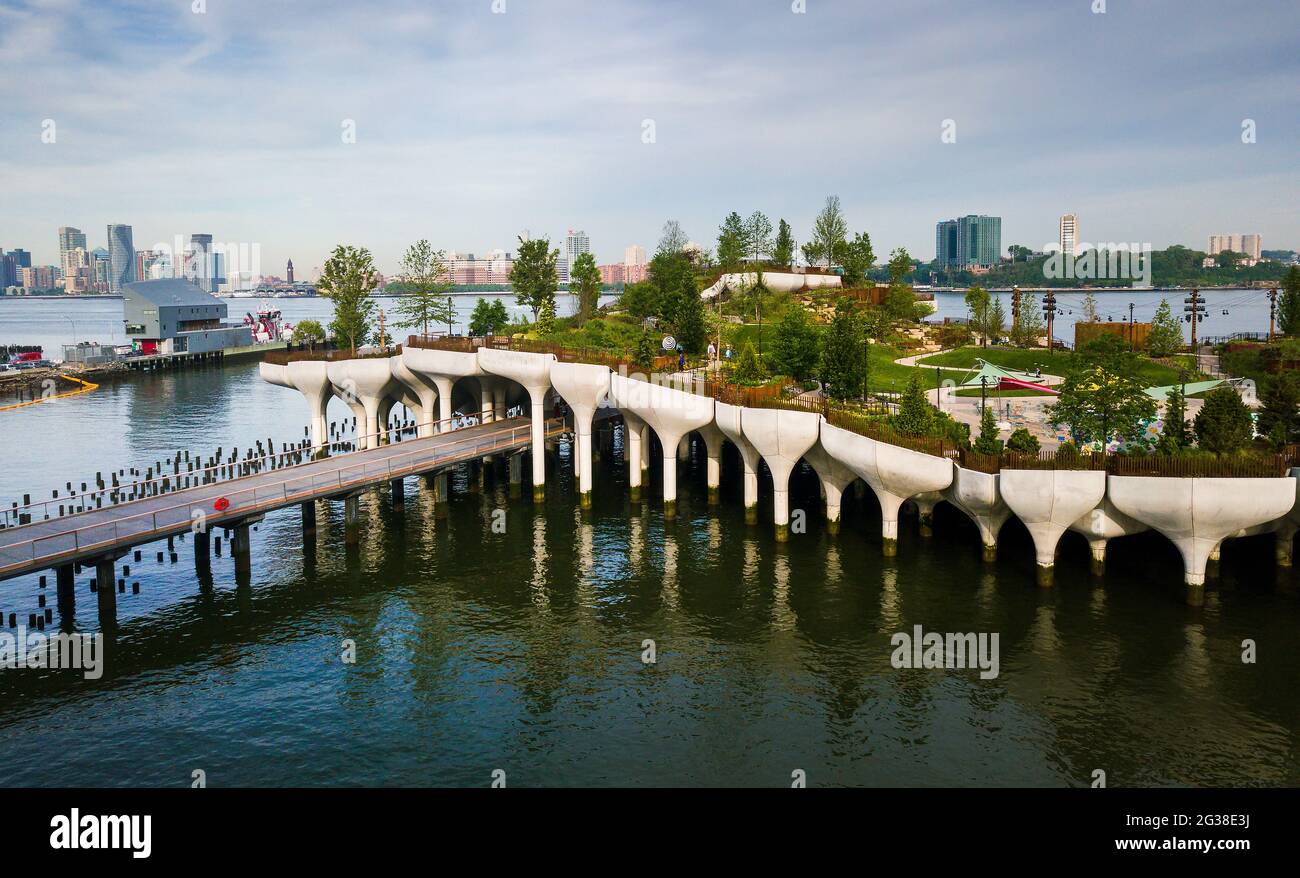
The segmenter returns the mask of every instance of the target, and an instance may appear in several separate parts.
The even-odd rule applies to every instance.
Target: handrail
[[[452,427],[450,431],[439,430],[433,435],[442,435],[482,424],[481,416],[478,412],[421,424],[417,422],[411,426],[401,426],[310,446],[296,446],[290,450],[266,454],[255,458],[245,458],[182,473],[177,473],[122,485],[100,488],[96,490],[68,496],[70,501],[73,497],[83,500],[129,488],[138,488],[159,483],[176,481],[182,476],[196,478],[203,474],[218,471],[224,468],[252,464],[260,464],[265,461],[289,455],[314,455],[321,450],[330,449],[345,442],[353,443],[396,433],[399,437],[429,427],[439,428],[446,424]],[[46,511],[45,521],[49,518],[49,506],[57,502],[51,499],[0,510],[0,515],[6,520],[14,516],[21,516],[25,511],[41,507]],[[355,454],[369,449],[356,449],[339,453],[340,455]],[[231,477],[226,481],[246,477],[241,475]],[[309,459],[293,466],[314,462]],[[6,527],[23,526],[17,523]],[[463,422],[456,427],[458,421]]]
[[[382,479],[375,479],[373,474],[367,474],[364,461],[353,467],[341,467],[332,471],[336,478],[331,488],[343,489],[349,486],[400,477],[426,469],[431,462],[439,468],[493,451],[516,446],[520,442],[521,434],[531,437],[531,424],[512,426],[509,431],[492,431],[450,443],[457,450],[448,455],[438,455],[431,459],[414,461],[423,451],[418,450],[383,459]],[[0,551],[11,553],[16,547],[33,546],[31,558],[16,563],[0,564],[0,572],[28,564],[65,555],[67,551],[38,556],[35,551],[35,544],[72,535],[74,543],[71,552],[77,554],[121,542],[120,524],[148,517],[153,523],[148,530],[133,531],[129,536],[138,541],[143,541],[159,531],[179,526],[188,526],[193,520],[189,514],[173,523],[158,527],[158,515],[184,508],[192,512],[193,503],[182,503],[106,522],[82,526],[71,530],[42,535],[0,547]],[[304,478],[301,476],[241,489],[231,496],[252,492],[255,503],[249,507],[232,507],[213,517],[212,525],[219,526],[222,521],[243,518],[261,511],[294,502],[296,498],[316,494],[320,488],[313,475],[309,489],[290,495],[285,486]],[[112,527],[113,538],[83,545],[77,537],[84,532]],[[544,423],[544,436],[553,436],[566,432],[563,418],[549,418]],[[257,493],[281,488],[281,495],[272,502],[256,503]],[[358,468],[362,471],[360,477],[344,480],[343,473]],[[399,459],[413,462],[395,469],[393,464]],[[509,438],[503,445],[499,438],[508,432]],[[434,451],[448,450],[445,446]]]

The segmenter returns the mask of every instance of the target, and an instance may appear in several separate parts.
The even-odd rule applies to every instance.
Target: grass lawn
[[[1070,351],[1057,350],[1050,354],[1044,349],[1030,349],[968,346],[922,359],[921,364],[974,368],[977,358],[1010,370],[1027,371],[1040,366],[1045,374],[1063,375],[1075,364],[1075,354]],[[1146,358],[1139,360],[1137,377],[1149,386],[1162,386],[1176,383],[1179,379],[1178,369]],[[1186,362],[1190,369],[1191,363],[1190,356]]]

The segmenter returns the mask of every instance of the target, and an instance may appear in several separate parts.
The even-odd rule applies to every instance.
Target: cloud
[[[721,218],[731,209],[788,218],[802,238],[826,194],[840,193],[852,226],[871,231],[879,252],[900,244],[928,258],[935,220],[971,212],[1003,215],[1004,242],[1051,240],[1059,213],[1079,209],[1089,234],[1119,239],[1121,229],[1148,228],[1152,241],[1198,243],[1211,231],[1261,231],[1269,247],[1300,245],[1293,170],[1298,131],[1295,54],[1287,43],[1300,21],[1294,2],[1262,2],[1232,11],[1210,2],[1110,3],[1107,15],[1092,15],[1089,3],[866,3],[811,0],[802,16],[783,2],[662,3],[507,0],[505,15],[493,14],[490,0],[440,5],[392,2],[298,4],[209,0],[202,15],[185,3],[51,1],[0,6],[0,179],[7,197],[0,244],[31,248],[39,261],[53,261],[57,225],[75,224],[99,239],[107,222],[131,222],[141,242],[197,231],[261,244],[266,264],[314,265],[340,239],[367,244],[389,271],[410,239],[423,236],[448,249],[510,248],[520,228],[559,237],[568,226],[585,228],[599,257],[614,260],[630,242],[652,246],[665,217],[678,217],[694,239],[711,245]],[[1257,119],[1259,143],[1240,144],[1242,118]],[[957,121],[957,143],[939,142],[943,119]],[[57,122],[57,144],[40,143],[40,123]],[[656,143],[642,143],[642,120],[655,121]],[[357,143],[341,142],[343,120],[355,122]]]

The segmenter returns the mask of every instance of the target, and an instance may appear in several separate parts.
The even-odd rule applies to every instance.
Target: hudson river
[[[1037,588],[1030,536],[1014,519],[1003,529],[998,562],[982,565],[976,531],[959,513],[941,504],[930,540],[905,516],[897,559],[881,558],[876,500],[847,494],[841,535],[824,533],[814,476],[797,472],[790,506],[809,510],[810,529],[782,546],[772,541],[770,482],[763,480],[759,526],[744,524],[737,459],[725,458],[722,505],[706,507],[702,458],[682,471],[680,518],[666,525],[655,500],[631,504],[617,455],[597,463],[593,511],[580,514],[567,460],[552,461],[545,506],[508,500],[501,484],[473,493],[462,476],[454,480],[448,520],[434,521],[430,495],[412,478],[401,513],[380,490],[363,495],[361,550],[350,557],[344,543],[341,503],[321,508],[315,553],[306,552],[297,508],[270,514],[252,536],[252,586],[237,589],[229,551],[213,561],[214,588],[200,589],[187,542],[177,541],[178,563],[155,561],[156,544],[130,565],[141,593],[119,595],[119,625],[99,681],[68,671],[0,669],[0,776],[8,785],[188,785],[198,769],[211,785],[488,785],[499,768],[512,785],[788,785],[798,769],[812,785],[1088,785],[1099,768],[1110,785],[1295,785],[1300,782],[1300,704],[1294,695],[1300,658],[1300,605],[1290,572],[1276,574],[1270,537],[1232,541],[1202,609],[1183,606],[1179,554],[1161,537],[1142,535],[1113,541],[1106,578],[1090,579],[1084,540],[1066,535],[1053,589]],[[181,448],[204,452],[301,438],[308,408],[296,393],[260,382],[253,363],[130,377],[88,394],[1,413],[0,500],[5,506],[111,469],[149,465]],[[891,665],[891,634],[927,631],[998,633],[1001,675],[984,681],[976,670],[898,670]],[[53,589],[28,576],[0,583],[0,610],[24,620]],[[85,571],[77,578],[77,628],[97,630],[96,602]],[[4,310],[2,338],[28,340]],[[1240,661],[1245,639],[1258,643],[1258,663]],[[657,662],[642,663],[645,640],[654,640]],[[497,508],[506,509],[504,535],[491,528]],[[342,661],[346,640],[356,643],[356,663]]]

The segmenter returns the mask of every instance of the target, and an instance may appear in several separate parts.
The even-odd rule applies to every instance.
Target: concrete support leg
[[[663,459],[663,481],[664,515],[666,519],[672,519],[676,517],[677,509],[677,465],[678,461],[677,446],[666,447]]]
[[[1204,574],[1206,578],[1218,580],[1219,575],[1221,543],[1216,545],[1210,552],[1205,567]]]
[[[545,413],[544,392],[531,392],[531,443],[533,500],[540,503],[545,497]]]
[[[433,377],[438,393],[438,404],[439,408],[438,421],[435,432],[441,433],[451,429],[450,421],[453,415],[452,404],[452,382],[451,378]]]
[[[1104,575],[1105,571],[1107,539],[1095,539],[1089,541],[1091,557],[1090,562],[1090,570],[1091,574],[1098,577]]]
[[[681,462],[685,462],[689,459],[690,453],[690,441],[689,436],[684,436],[678,441],[677,448],[677,459]]]
[[[398,478],[390,481],[390,489],[392,504],[395,509],[400,509],[404,508],[404,479]]]
[[[837,535],[840,530],[842,492],[840,488],[824,479],[822,483],[825,496],[825,511],[828,534]]]
[[[116,622],[116,581],[115,577],[116,559],[111,557],[96,560],[96,585],[99,616],[101,628],[112,627]]]
[[[318,457],[328,456],[328,444],[329,440],[328,425],[326,410],[330,396],[326,395],[318,401],[312,401],[311,441],[315,448],[314,455]]]
[[[1035,522],[1026,525],[1034,541],[1037,567],[1036,582],[1043,587],[1049,587],[1053,584],[1056,547],[1065,530],[1062,526],[1049,522]]]
[[[434,509],[435,519],[445,519],[448,515],[449,491],[449,475],[445,472],[440,472],[434,476],[432,484],[434,497]]]
[[[509,496],[513,499],[519,498],[522,492],[523,470],[523,458],[521,454],[514,454],[509,456],[508,463]]]
[[[358,546],[361,517],[358,494],[351,494],[344,499],[345,544],[349,546]]]
[[[250,524],[241,522],[234,527],[231,542],[231,551],[235,564],[237,578],[249,575],[251,571],[251,553]]]
[[[317,520],[315,503],[313,500],[301,503],[302,525],[304,533],[309,533],[314,532],[317,528]],[[206,533],[204,536],[206,541]]]
[[[743,484],[743,499],[745,519],[747,524],[757,524],[758,500],[758,475],[755,467],[746,462],[744,467]]]
[[[897,553],[898,525],[899,510],[907,498],[897,496],[881,490],[876,491],[882,513],[882,554],[887,557],[894,557]]]
[[[635,428],[625,421],[624,426],[625,456],[628,467],[628,475],[631,500],[638,503],[641,498],[642,476],[642,445],[643,439],[640,426]]]
[[[707,468],[707,481],[708,505],[717,505],[720,501],[721,457],[721,442],[719,441],[716,448],[708,447]]]
[[[782,480],[780,484],[775,484],[776,480],[774,479],[775,486],[773,507],[775,531],[775,541],[780,542],[787,542],[789,538],[789,504],[788,479]]]
[[[1293,562],[1293,548],[1295,529],[1282,528],[1275,533],[1275,552],[1276,562],[1279,567],[1291,567]]]
[[[919,533],[922,538],[929,538],[933,536],[933,512],[938,498],[937,493],[935,496],[921,495],[914,499],[918,509]]]
[[[64,564],[56,568],[57,599],[57,606],[61,614],[71,614],[75,608],[75,579],[74,568],[72,564]]]
[[[194,559],[196,571],[201,577],[211,570],[210,534],[207,530],[192,533]]]
[[[578,473],[580,500],[580,508],[587,509],[591,507],[591,494],[593,485],[592,416],[585,416],[575,411],[576,446],[576,466]]]

